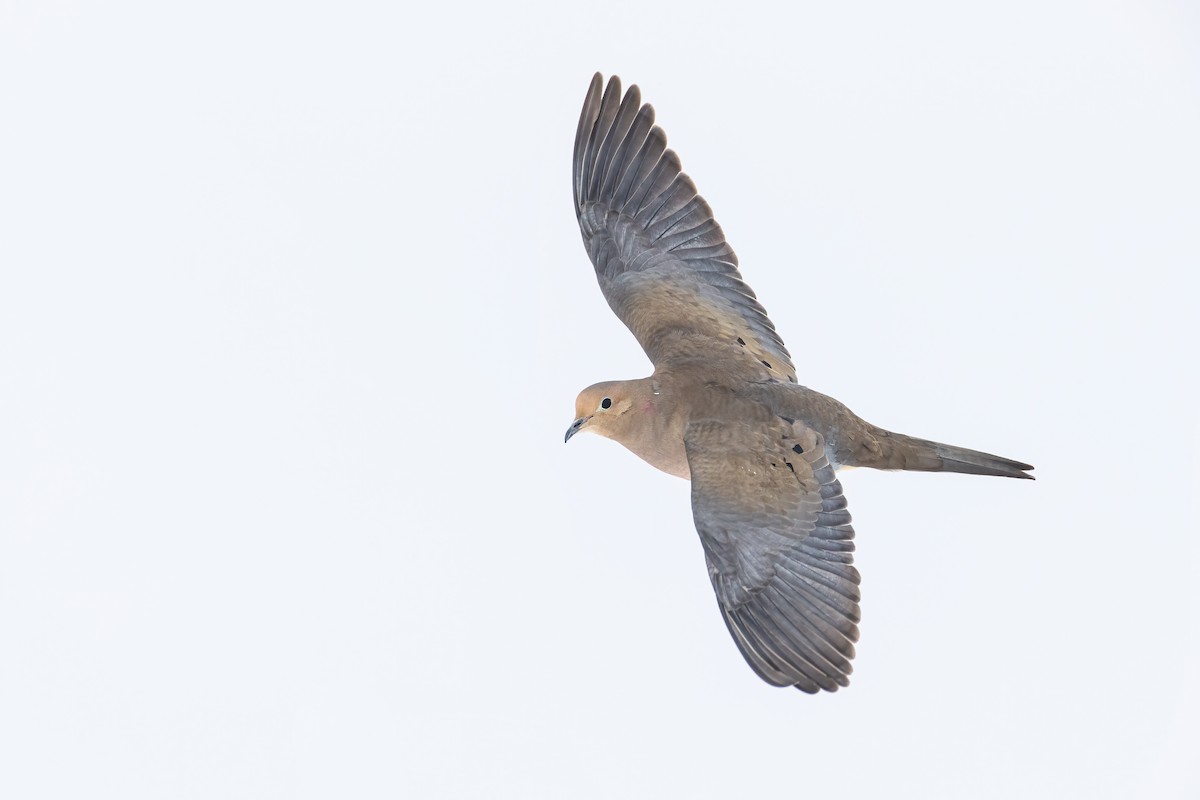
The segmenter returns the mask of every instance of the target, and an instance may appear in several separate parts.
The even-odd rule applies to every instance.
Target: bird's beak
[[[566,433],[564,439],[564,444],[574,435],[581,430],[584,426],[592,417],[590,416],[578,418],[571,424]]]

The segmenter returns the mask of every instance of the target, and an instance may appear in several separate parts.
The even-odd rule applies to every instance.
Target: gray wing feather
[[[818,434],[799,425],[765,429],[746,422],[694,421],[684,435],[691,476],[693,511],[723,619],[748,664],[768,683],[813,692],[847,686],[860,617],[859,574],[852,564],[853,530],[845,499]]]
[[[639,89],[632,85],[622,98],[620,81],[614,75],[606,85],[599,74],[593,77],[578,124],[573,160],[573,194],[582,236],[602,290],[613,311],[628,326],[657,367],[702,358],[709,362],[725,354],[754,379],[768,378],[796,382],[791,357],[765,311],[739,273],[736,258],[710,208],[681,167],[677,154],[667,148],[665,134],[654,122],[653,107],[642,103]]]

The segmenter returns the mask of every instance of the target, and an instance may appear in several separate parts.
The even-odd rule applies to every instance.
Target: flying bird
[[[622,96],[619,78],[591,80],[577,128],[572,173],[575,210],[585,246],[608,304],[645,350],[655,369],[648,378],[597,383],[579,393],[565,441],[586,430],[614,440],[659,470],[691,481],[692,510],[721,614],[744,659],[765,682],[811,693],[848,686],[860,618],[860,575],[852,563],[854,531],[836,470],[849,467],[967,473],[1031,479],[1031,465],[989,454],[894,433],[866,422],[838,401],[799,384],[791,356],[753,291],[741,278],[737,259],[707,203],[698,193],[635,85]],[[819,327],[808,331],[808,349],[819,350],[830,334]]]

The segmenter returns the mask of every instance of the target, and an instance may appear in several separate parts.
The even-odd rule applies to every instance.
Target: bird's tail
[[[1035,478],[1027,472],[1035,468],[1031,465],[983,452],[888,432],[879,442],[885,446],[887,469],[895,469],[925,471],[941,471],[1031,479]]]

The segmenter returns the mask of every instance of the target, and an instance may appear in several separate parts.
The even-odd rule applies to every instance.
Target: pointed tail
[[[878,439],[884,447],[888,469],[928,471],[941,471],[1031,479],[1035,478],[1027,472],[1034,469],[1032,465],[974,450],[889,432]]]

